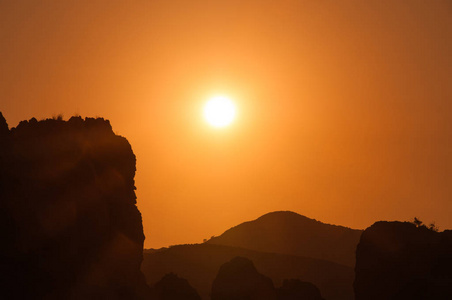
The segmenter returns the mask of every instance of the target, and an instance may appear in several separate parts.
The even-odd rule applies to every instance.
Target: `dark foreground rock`
[[[57,119],[23,121],[15,128],[10,130],[0,113],[0,233],[2,240],[0,251],[1,278],[0,285],[0,299],[142,299],[148,297],[148,289],[140,269],[144,239],[141,216],[136,206],[134,179],[136,161],[130,145],[125,138],[115,135],[109,122],[103,119],[73,117],[68,121]]]
[[[411,223],[391,222],[378,222],[364,231],[357,249],[354,287],[356,300],[396,299],[400,300],[407,299],[452,299],[452,231],[436,232],[422,226],[418,227]]]

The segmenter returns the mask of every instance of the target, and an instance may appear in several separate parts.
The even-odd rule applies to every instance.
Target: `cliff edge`
[[[406,222],[378,222],[365,230],[357,247],[356,256],[355,278],[354,287],[356,300],[389,299],[452,299],[452,231],[436,232],[425,227]]]
[[[10,129],[0,112],[0,233],[2,237],[2,246],[0,250],[0,263],[3,269],[0,284],[0,294],[7,299],[146,299],[149,292],[140,269],[144,237],[140,212],[137,208],[134,181],[137,160],[126,138],[115,135],[109,122],[101,118],[89,118],[73,117],[69,120],[55,119],[22,121],[17,127]]]

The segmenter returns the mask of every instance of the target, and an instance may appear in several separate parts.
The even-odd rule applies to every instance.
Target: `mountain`
[[[166,274],[172,272],[188,280],[204,300],[210,299],[210,295],[212,284],[219,270],[220,266],[238,256],[250,259],[254,264],[258,272],[272,279],[275,286],[281,286],[284,279],[298,279],[312,283],[319,288],[323,297],[329,300],[346,300],[353,299],[353,287],[354,273],[352,268],[324,260],[288,255],[262,252],[241,248],[204,243],[204,244],[174,246],[154,251],[145,251],[142,271],[145,275],[148,285],[152,286]]]
[[[356,300],[396,299],[402,300],[407,299],[452,299],[452,231],[436,232],[425,227],[406,222],[378,222],[367,229],[363,233],[357,249],[357,258],[355,270],[356,277],[354,285]]]
[[[258,251],[309,257],[326,260],[353,267],[355,263],[355,251],[361,235],[362,230],[356,230],[340,226],[326,224],[289,211],[279,211],[266,214],[255,220],[243,223],[228,230],[221,235],[211,239],[206,243],[244,248]]]
[[[2,239],[0,250],[0,263],[2,270],[0,285],[0,298],[5,299],[142,299],[148,296],[149,289],[140,270],[144,238],[141,215],[136,205],[134,178],[136,159],[131,147],[125,138],[115,135],[108,120],[100,119],[73,117],[69,120],[55,119],[21,121],[17,127],[10,129],[0,112],[0,235]]]

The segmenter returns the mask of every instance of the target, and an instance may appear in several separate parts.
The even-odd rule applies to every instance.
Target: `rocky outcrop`
[[[277,296],[271,279],[259,273],[250,260],[242,257],[237,257],[222,265],[212,285],[211,300],[276,300]]]
[[[413,224],[405,222],[378,222],[364,231],[356,252],[356,260],[354,289],[356,300],[391,299],[452,299],[452,231],[436,232],[422,226],[417,227]]]
[[[194,288],[190,285],[186,279],[178,277],[175,273],[168,273],[159,281],[155,284],[154,289],[158,300],[201,300],[200,296]]]
[[[22,121],[17,127],[9,130],[4,118],[0,117],[0,233],[2,237],[2,246],[0,250],[0,264],[2,268],[2,279],[0,283],[0,297],[8,299],[137,299],[146,297],[148,290],[140,270],[144,238],[141,215],[136,206],[134,179],[136,158],[126,138],[115,135],[109,122],[103,119],[73,117],[67,121],[56,119]]]
[[[271,279],[259,273],[256,269],[252,261],[243,257],[236,257],[221,266],[217,276],[213,282],[211,296],[211,300],[324,300],[321,296],[319,289],[311,283],[301,281],[298,279],[284,279],[282,287],[275,289]]]

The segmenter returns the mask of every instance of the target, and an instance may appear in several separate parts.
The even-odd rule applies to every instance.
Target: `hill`
[[[309,257],[326,260],[353,267],[355,263],[355,251],[361,235],[362,231],[340,226],[326,224],[289,211],[279,211],[266,214],[253,221],[245,222],[228,230],[221,235],[211,239],[206,243],[245,248],[258,251]]]
[[[275,286],[281,286],[285,278],[295,278],[312,283],[318,287],[326,300],[346,300],[353,299],[353,286],[354,273],[352,268],[324,260],[295,256],[255,251],[241,248],[204,243],[195,245],[182,245],[161,249],[157,251],[145,251],[142,271],[145,275],[148,284],[152,286],[167,273],[173,272],[186,279],[199,293],[203,299],[210,299],[210,293],[213,281],[218,273],[220,266],[238,256],[250,259],[260,273],[271,278]]]

